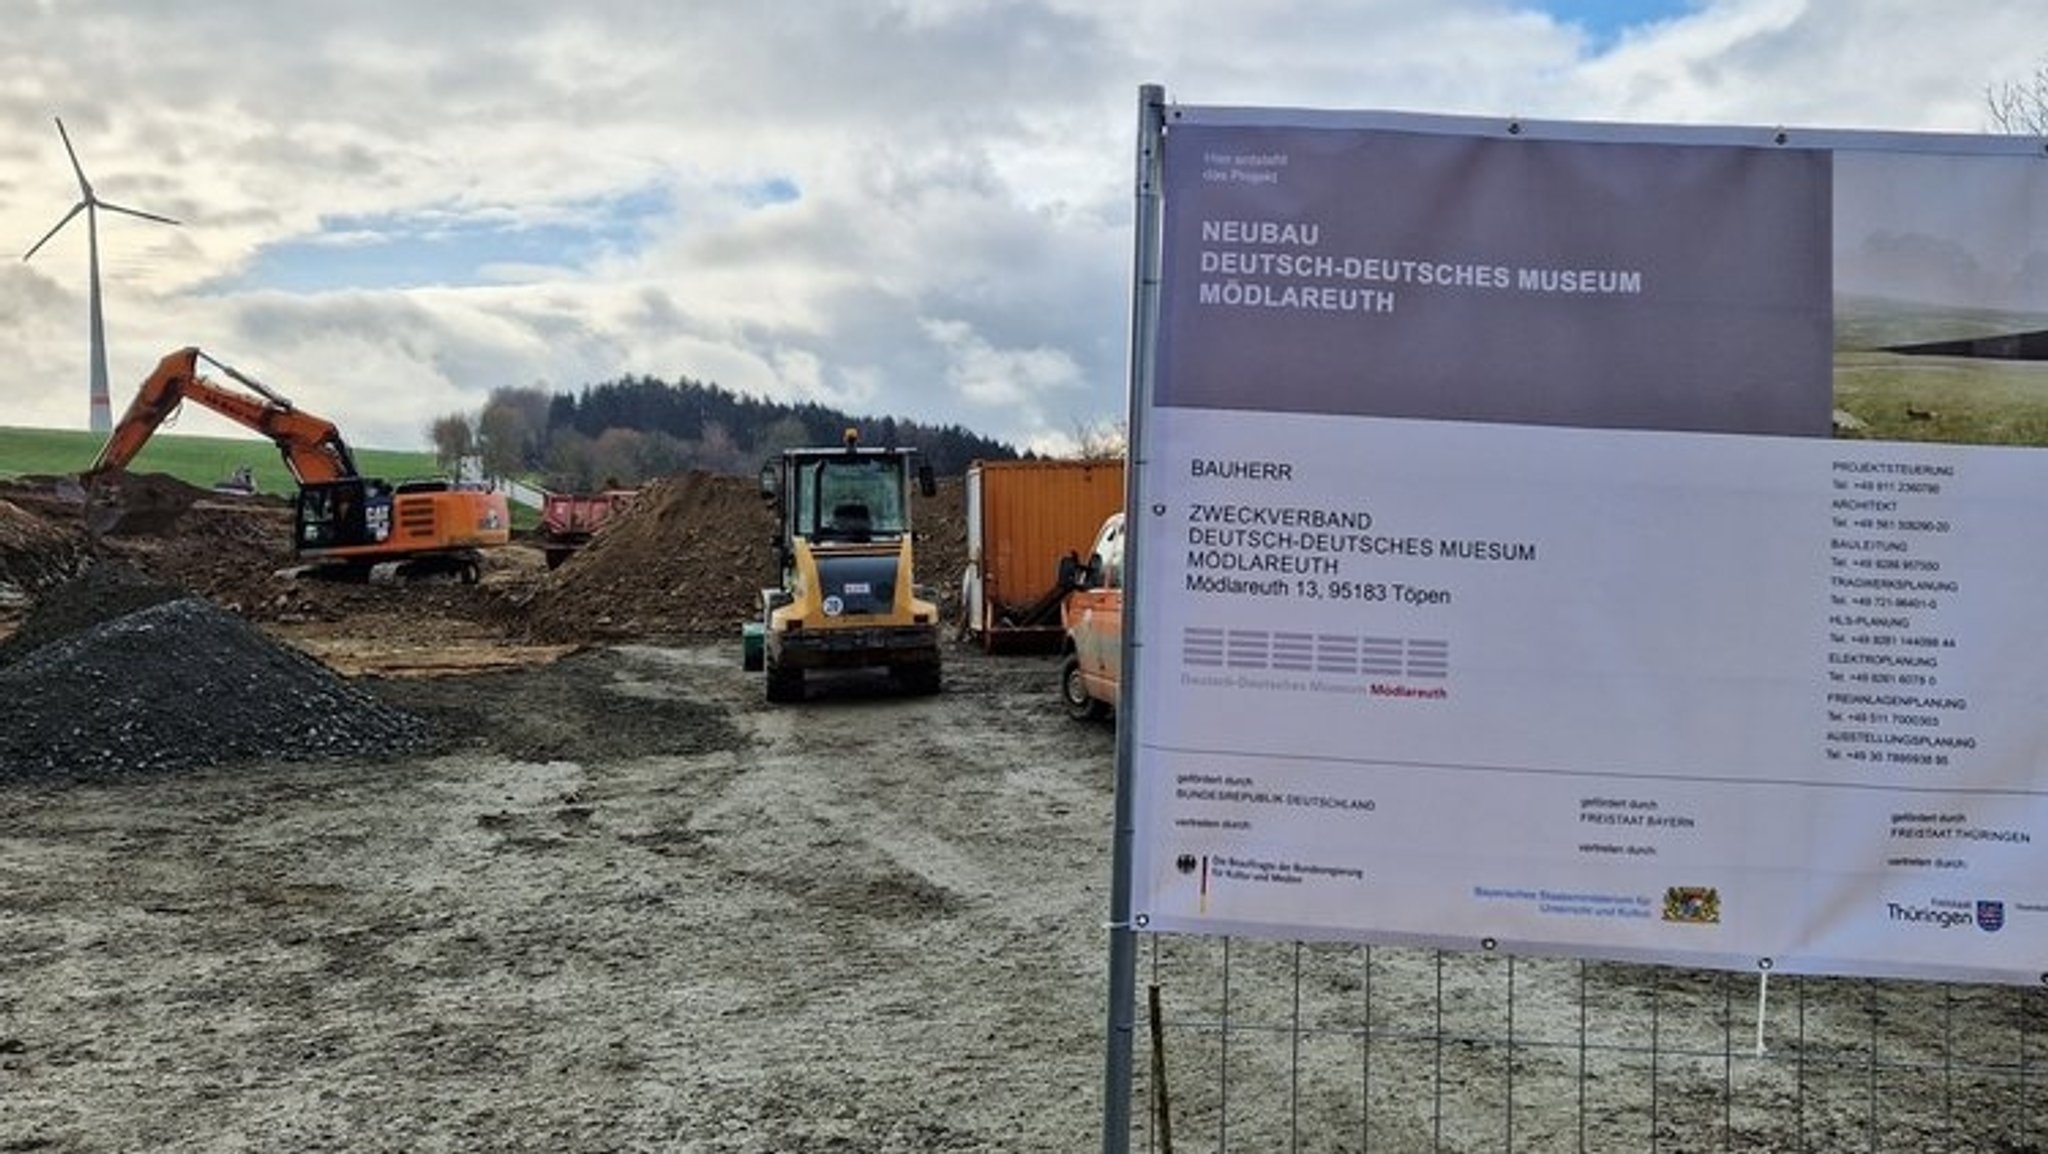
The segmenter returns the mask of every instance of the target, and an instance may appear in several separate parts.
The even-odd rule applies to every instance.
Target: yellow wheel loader
[[[848,430],[840,447],[791,448],[761,467],[761,491],[777,510],[781,585],[762,590],[761,618],[743,628],[745,668],[765,671],[765,693],[770,702],[794,702],[804,698],[807,674],[816,670],[883,668],[909,693],[933,694],[942,686],[938,598],[915,583],[911,503],[913,482],[927,497],[936,490],[929,465],[912,469],[913,449],[863,447],[855,430]]]

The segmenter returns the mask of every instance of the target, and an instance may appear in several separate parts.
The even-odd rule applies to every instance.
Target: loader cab
[[[912,449],[862,449],[850,431],[843,449],[793,449],[763,465],[760,475],[762,497],[778,505],[778,541],[787,567],[792,542],[800,538],[818,546],[832,543],[861,544],[901,540],[912,533],[910,500],[913,483],[927,497],[937,491],[930,466],[912,467]]]
[[[911,530],[905,460],[895,455],[842,457],[836,455],[803,462],[794,472],[794,490],[790,513],[790,534],[812,540],[861,542],[899,537]]]

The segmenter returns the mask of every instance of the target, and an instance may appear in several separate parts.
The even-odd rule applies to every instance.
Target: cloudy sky
[[[2027,79],[2048,55],[2048,0],[752,0],[272,0],[0,0],[0,324],[12,343],[0,387],[0,426],[87,427],[87,242],[81,216],[26,262],[19,259],[80,197],[53,119],[60,116],[101,199],[179,219],[180,227],[102,213],[100,233],[112,400],[117,414],[162,353],[193,343],[335,421],[359,447],[422,448],[433,417],[476,411],[494,386],[578,387],[631,374],[712,381],[742,393],[964,426],[1015,445],[1050,449],[1121,416],[1125,385],[1137,86],[1155,81],[1182,104],[1387,109],[1545,118],[1978,132],[1987,128],[1986,85]],[[211,414],[186,413],[178,432],[237,433]]]

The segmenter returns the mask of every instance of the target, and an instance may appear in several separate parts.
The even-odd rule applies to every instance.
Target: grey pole
[[[1148,84],[1139,88],[1133,288],[1126,454],[1124,610],[1117,726],[1106,1050],[1102,1149],[1105,1154],[1129,1154],[1135,1034],[1137,947],[1131,904],[1133,822],[1133,763],[1138,695],[1133,677],[1141,644],[1131,599],[1137,587],[1139,521],[1144,515],[1144,416],[1152,397],[1160,276],[1160,235],[1165,98],[1162,85]]]

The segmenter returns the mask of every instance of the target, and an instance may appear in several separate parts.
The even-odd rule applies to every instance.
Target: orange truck
[[[1121,677],[1125,519],[1122,511],[1110,515],[1101,525],[1085,562],[1070,556],[1061,566],[1062,586],[1067,590],[1061,604],[1063,662],[1058,687],[1067,713],[1079,721],[1107,717],[1117,705]]]
[[[1061,641],[1060,604],[1067,590],[1059,577],[1062,558],[1086,549],[1105,516],[1123,506],[1124,464],[1120,459],[979,461],[971,463],[965,482],[967,557],[961,580],[961,636],[979,641],[986,652],[1054,652]]]

